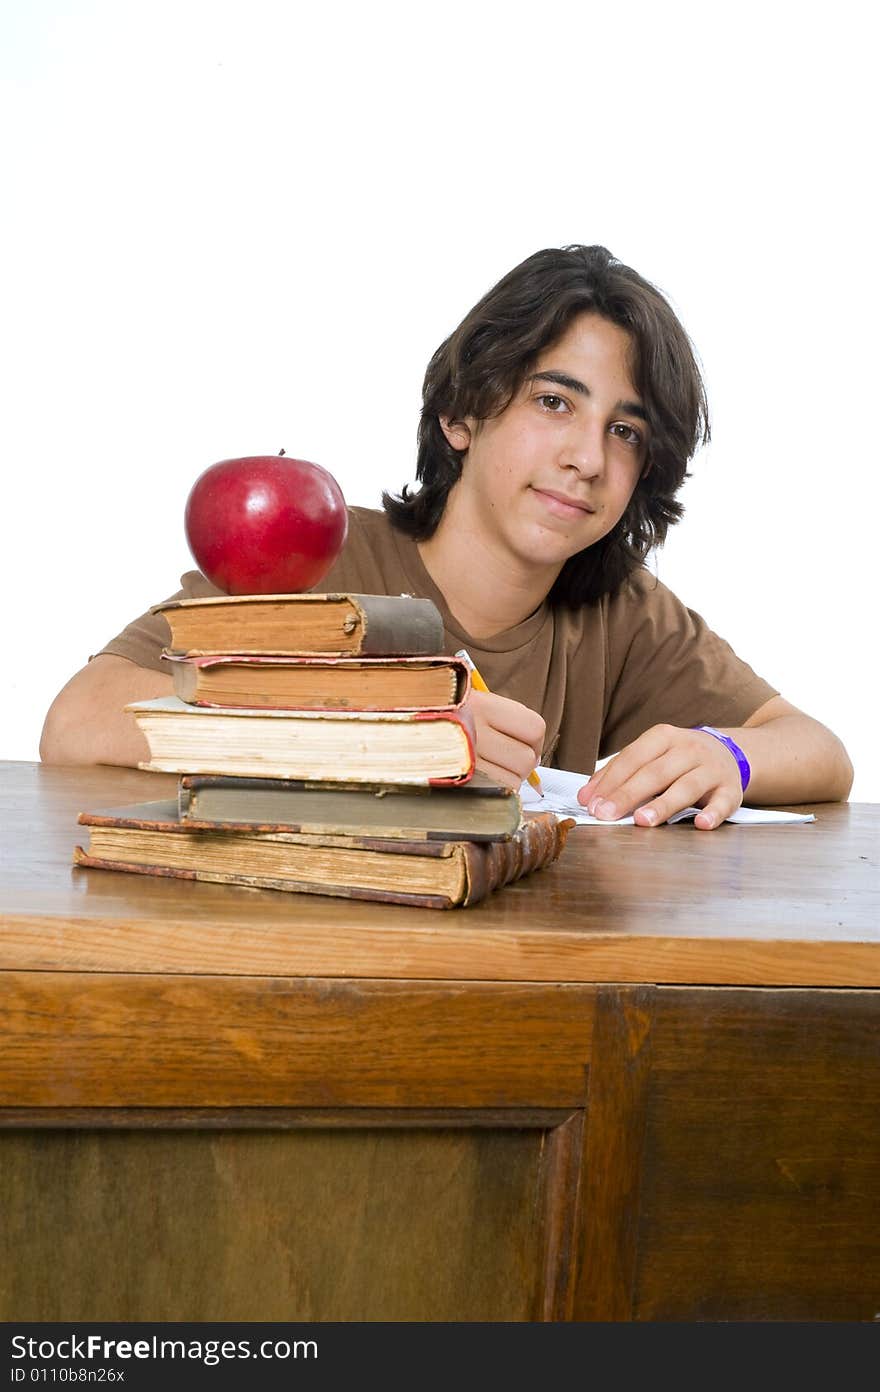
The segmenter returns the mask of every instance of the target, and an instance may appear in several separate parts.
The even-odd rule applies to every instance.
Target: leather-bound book
[[[313,835],[370,835],[387,839],[492,840],[507,839],[515,833],[521,820],[521,802],[518,792],[498,783],[477,770],[469,781],[451,786],[420,786],[388,784],[347,784],[275,779],[254,779],[194,774],[180,776],[178,787],[178,809],[181,822],[193,827],[218,821],[244,831],[297,832]]]
[[[224,824],[194,828],[181,822],[174,800],[79,814],[78,822],[89,828],[89,850],[76,846],[73,863],[82,867],[211,882],[270,890],[327,895],[430,908],[468,907],[479,903],[492,893],[552,864],[562,852],[572,820],[559,820],[552,812],[527,815],[511,839],[499,841],[405,841],[366,836],[311,836],[293,833],[242,832]]]
[[[424,785],[468,780],[475,768],[472,719],[466,710],[368,711],[255,709],[234,707],[211,708],[193,705],[172,696],[127,704],[147,740],[150,758],[139,766],[153,771],[225,774],[245,777],[287,778],[342,782],[379,782]]]
[[[171,630],[170,650],[187,653],[251,653],[365,655],[435,654],[442,651],[444,638],[441,615],[431,600],[409,596],[298,593],[274,595],[227,595],[169,601],[153,607],[152,612],[163,615]]]
[[[353,658],[255,654],[181,654],[165,651],[163,655],[173,678],[175,694],[186,703],[219,707],[349,710],[377,710],[456,709],[464,702],[470,689],[470,673],[461,658],[442,656],[400,656]]]

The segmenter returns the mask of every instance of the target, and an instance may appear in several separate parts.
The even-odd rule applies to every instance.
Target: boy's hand
[[[702,809],[694,821],[699,829],[714,829],[742,804],[743,795],[740,774],[735,758],[717,738],[704,732],[663,724],[650,728],[607,763],[578,791],[578,798],[590,814],[602,820],[614,820],[632,814],[637,825],[656,826],[683,808],[697,806]]]
[[[516,790],[539,762],[545,736],[545,723],[542,717],[521,703],[493,693],[472,690],[467,704],[475,725],[476,766],[496,781]]]

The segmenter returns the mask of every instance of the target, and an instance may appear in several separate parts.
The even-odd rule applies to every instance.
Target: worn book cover
[[[384,710],[455,709],[466,699],[470,685],[470,672],[461,658],[440,655],[427,657],[300,657],[260,654],[181,654],[166,650],[162,655],[172,674],[176,696],[187,703],[211,706],[237,706],[253,708]]]
[[[127,705],[147,740],[150,758],[139,767],[163,772],[228,774],[249,777],[293,778],[334,782],[382,782],[408,784],[450,783],[469,780],[475,769],[472,718],[466,706],[458,710],[401,712],[324,711],[202,707],[168,696]]]
[[[314,836],[194,827],[181,824],[174,800],[78,814],[79,823],[89,828],[89,850],[75,846],[73,863],[83,867],[165,877],[184,878],[267,889],[363,899],[430,908],[466,907],[479,903],[492,892],[552,864],[561,853],[572,822],[544,812],[528,816],[511,839],[493,842],[451,841],[401,841],[365,836]]]
[[[216,596],[169,601],[151,608],[166,619],[171,631],[170,650],[208,654],[247,653],[363,655],[431,655],[442,651],[444,639],[441,615],[432,601],[412,596],[300,593],[285,595],[252,595]]]
[[[374,835],[392,839],[497,840],[511,837],[521,821],[520,794],[476,770],[469,781],[449,787],[419,787],[385,784],[327,784],[297,780],[253,779],[206,775],[182,775],[178,785],[178,810],[181,823],[201,826],[217,821],[247,830],[300,832],[305,834]]]

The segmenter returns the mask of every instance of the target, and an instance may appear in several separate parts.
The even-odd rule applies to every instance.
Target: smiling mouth
[[[565,494],[534,487],[533,491],[552,508],[563,515],[574,516],[578,514],[587,515],[596,513],[596,508],[583,500],[577,499]]]

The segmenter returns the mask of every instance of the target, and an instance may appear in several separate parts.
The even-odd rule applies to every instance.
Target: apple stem
[[[284,456],[286,452],[284,448],[281,448],[279,452],[279,456]]]

